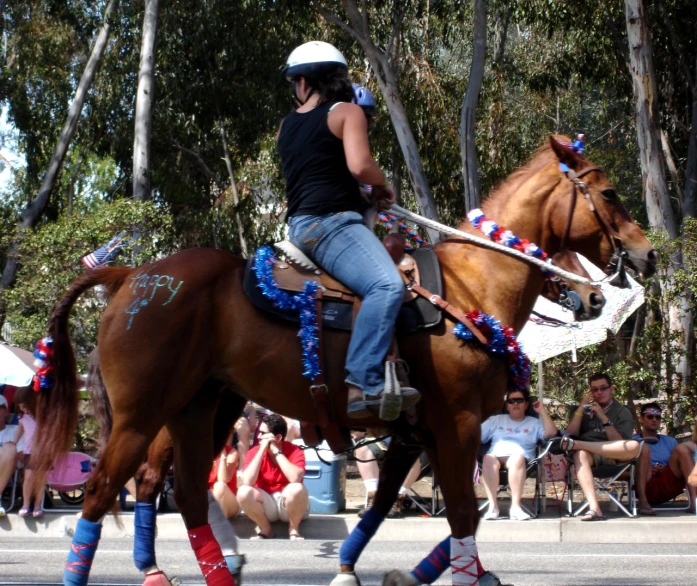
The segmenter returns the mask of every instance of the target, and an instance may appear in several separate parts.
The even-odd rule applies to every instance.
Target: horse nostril
[[[657,264],[659,259],[659,255],[657,251],[655,249],[651,249],[653,250],[650,250],[647,256],[648,257],[648,261],[653,265]]]
[[[605,304],[605,297],[600,294],[595,293],[591,293],[589,298],[590,300],[590,304],[591,308],[596,309],[601,309]]]

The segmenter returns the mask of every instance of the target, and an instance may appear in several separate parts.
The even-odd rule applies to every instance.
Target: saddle
[[[467,325],[480,340],[486,342],[485,338],[471,323],[467,317],[441,298],[442,286],[440,267],[436,253],[431,247],[422,247],[406,255],[404,238],[390,234],[383,241],[405,283],[405,294],[396,325],[398,333],[415,331],[436,326],[441,322],[443,310]],[[345,285],[319,267],[290,241],[275,243],[275,248],[283,254],[286,260],[274,262],[272,273],[275,286],[288,293],[294,294],[305,290],[305,282],[312,281],[318,285],[317,303],[319,307],[317,319],[320,332],[319,351],[320,365],[324,368],[322,357],[322,329],[327,328],[351,331],[354,317],[360,305],[360,297]],[[303,440],[309,445],[317,447],[324,437],[336,453],[349,448],[350,439],[337,425],[331,414],[332,400],[323,375],[319,375],[310,387],[310,393],[318,415],[319,427],[302,423]],[[299,323],[298,312],[281,309],[262,294],[251,259],[246,268],[243,286],[246,295],[257,308],[285,320]]]
[[[282,253],[286,260],[277,262],[273,268],[273,276],[279,288],[290,293],[302,292],[306,281],[315,281],[322,288],[322,328],[352,332],[354,311],[358,308],[360,301],[359,297],[345,285],[321,269],[289,241],[275,243],[275,248]],[[406,283],[412,281],[438,296],[442,295],[442,285],[440,267],[436,253],[431,247],[422,247],[402,256],[396,263]],[[405,288],[405,297],[396,323],[397,333],[407,333],[437,326],[443,317],[441,311],[428,300]],[[257,280],[250,261],[245,271],[244,286],[245,293],[252,303],[260,310],[293,323],[299,323],[298,313],[282,310],[269,301],[257,286]]]

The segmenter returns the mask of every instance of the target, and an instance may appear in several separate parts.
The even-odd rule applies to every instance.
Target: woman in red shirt
[[[225,446],[214,462],[209,477],[209,489],[225,514],[226,518],[230,519],[236,517],[239,511],[239,506],[236,495],[237,491],[238,454],[234,447],[234,430],[228,438]]]

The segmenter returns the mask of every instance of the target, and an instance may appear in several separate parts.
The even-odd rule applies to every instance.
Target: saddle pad
[[[437,325],[441,319],[441,312],[427,300],[422,298],[418,298],[403,305],[400,311],[397,322],[397,328],[400,333],[412,332]],[[265,297],[257,285],[257,279],[253,269],[253,263],[251,259],[247,262],[243,284],[245,293],[254,306],[260,310],[290,322],[299,323],[298,315],[294,312],[285,311],[274,306],[272,302]],[[418,265],[421,278],[421,285],[436,295],[442,295],[441,273],[436,254],[431,247],[423,247],[411,253]],[[353,320],[353,303],[329,300],[325,297],[322,304],[322,313],[323,327],[336,330],[351,331]]]

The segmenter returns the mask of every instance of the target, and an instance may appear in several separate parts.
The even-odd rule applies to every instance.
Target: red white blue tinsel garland
[[[540,247],[526,239],[522,239],[515,235],[511,231],[499,226],[493,221],[487,217],[481,209],[472,209],[468,214],[468,218],[474,227],[481,231],[493,241],[513,249],[520,251],[529,256],[540,259],[552,264],[552,260]],[[554,272],[542,269],[543,274],[548,278],[554,276]]]
[[[512,328],[502,325],[492,316],[477,310],[466,312],[466,316],[477,326],[488,341],[485,349],[493,354],[505,357],[508,367],[509,376],[508,387],[509,391],[525,389],[529,383],[531,372],[531,365],[530,361],[523,351],[519,344]],[[473,333],[461,323],[457,323],[452,333],[461,341],[470,341],[475,339]]]
[[[33,389],[36,393],[42,389],[50,389],[53,382],[53,372],[54,368],[52,359],[53,355],[53,341],[51,335],[38,341],[34,353],[33,353],[35,360],[34,364],[38,367],[35,375],[33,379]]]
[[[411,239],[419,246],[425,246],[429,244],[418,235],[418,233],[408,226],[405,222],[398,220],[397,216],[391,214],[379,213],[378,218],[385,226],[389,230],[391,230],[396,222],[399,230],[399,231],[407,237]]]
[[[303,376],[314,381],[321,373],[321,367],[319,363],[319,335],[317,323],[317,310],[315,297],[318,287],[317,283],[310,281],[304,282],[304,290],[294,295],[280,289],[273,276],[273,265],[278,261],[271,246],[264,246],[256,251],[253,262],[253,269],[257,278],[257,287],[261,290],[263,295],[273,303],[275,307],[285,310],[298,311],[300,320],[300,329],[297,336],[300,337],[303,354]]]

